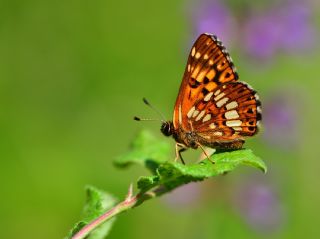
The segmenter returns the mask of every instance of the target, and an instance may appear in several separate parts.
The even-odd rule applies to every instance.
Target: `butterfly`
[[[173,121],[164,121],[161,126],[161,132],[166,136],[173,136],[176,142],[176,159],[179,158],[184,162],[180,153],[188,148],[196,149],[200,147],[209,160],[210,159],[203,147],[214,148],[220,150],[232,150],[241,149],[244,143],[246,138],[254,135],[258,132],[261,119],[261,103],[255,90],[246,83],[238,81],[239,77],[229,54],[219,39],[214,35],[205,33],[200,35],[192,47],[188,59],[187,64],[174,108]]]
[[[179,157],[184,165],[184,161],[181,156],[181,152],[189,148],[197,149],[201,148],[207,158],[211,161],[209,156],[204,148],[207,147],[222,151],[227,151],[241,149],[244,143],[246,138],[257,134],[262,117],[261,114],[261,103],[255,90],[246,83],[238,80],[239,78],[238,74],[230,56],[220,40],[214,35],[206,33],[200,35],[192,47],[189,55],[187,64],[174,108],[173,121],[162,121],[161,132],[166,136],[173,136],[176,142],[176,161]],[[144,99],[144,102],[159,113],[157,109],[150,105],[148,101]],[[139,121],[141,118],[135,117],[134,119]]]

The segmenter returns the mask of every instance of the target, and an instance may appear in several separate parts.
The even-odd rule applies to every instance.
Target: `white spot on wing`
[[[191,54],[193,58],[194,54],[195,56],[196,51],[195,47],[193,47],[192,50]]]
[[[216,106],[220,108],[221,107],[230,99],[227,97],[226,97],[222,99],[216,103]]]
[[[239,115],[237,111],[235,110],[230,110],[232,111],[227,111],[225,114],[225,118],[228,119],[235,119],[239,118]]]
[[[236,131],[242,131],[242,127],[237,126],[232,128],[235,130]]]
[[[204,100],[205,101],[209,101],[211,98],[213,94],[213,92],[208,93],[205,97]]]
[[[214,132],[213,135],[216,136],[222,136],[223,134],[224,133],[217,131],[219,132]]]
[[[257,121],[256,124],[257,127],[261,127],[261,121]]]
[[[227,55],[227,59],[229,62],[233,62],[233,61],[230,55]]]
[[[199,113],[199,111],[197,110],[195,110],[192,116],[192,117],[196,117]]]
[[[238,103],[235,101],[233,101],[229,103],[226,105],[226,108],[227,110],[237,108],[238,107]]]
[[[187,114],[188,118],[191,118],[195,110],[195,106],[193,106],[189,111]]]
[[[200,52],[197,52],[195,56],[196,59],[199,59],[201,55]]]
[[[220,95],[220,93],[221,92],[219,88],[214,94],[216,97],[219,93]]]
[[[182,116],[181,107],[181,103],[179,106],[179,123],[182,124]]]
[[[241,126],[242,122],[241,120],[228,120],[226,123],[226,125],[230,127]]]
[[[209,121],[211,118],[211,114],[208,114],[203,118],[203,122]]]
[[[257,112],[260,113],[262,113],[261,107],[259,105],[257,108]]]
[[[217,101],[226,95],[225,94],[223,91],[222,93],[218,95],[213,99],[216,101]]]
[[[215,123],[212,123],[208,126],[212,129],[216,128],[216,127]]]
[[[204,115],[205,114],[205,110],[202,110],[198,116],[197,115],[196,121],[200,120]]]

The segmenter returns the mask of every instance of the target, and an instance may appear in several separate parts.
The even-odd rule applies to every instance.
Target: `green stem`
[[[147,200],[161,195],[167,191],[166,189],[162,187],[158,187],[158,188],[151,192],[140,193],[136,194],[138,195],[132,196],[132,185],[130,185],[128,194],[124,201],[121,202],[111,209],[102,215],[97,218],[93,221],[84,227],[71,238],[74,239],[82,239],[84,238],[91,232],[96,228],[108,220],[121,213],[141,204],[142,203]]]
[[[113,208],[102,215],[81,229],[77,234],[72,237],[72,239],[82,239],[86,237],[89,233],[102,224],[108,220],[124,211],[125,211],[131,208],[136,204],[137,200],[137,196],[136,196],[131,199],[132,200],[126,201],[126,200],[120,203]]]

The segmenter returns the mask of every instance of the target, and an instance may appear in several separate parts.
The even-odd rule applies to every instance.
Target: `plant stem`
[[[124,201],[121,202],[112,208],[108,211],[97,218],[84,227],[71,238],[74,239],[82,239],[86,237],[89,233],[102,224],[113,217],[121,213],[141,204],[142,203],[147,200],[160,195],[167,191],[166,190],[166,189],[162,187],[158,187],[158,188],[151,192],[138,193],[137,195],[133,196],[132,195],[132,185],[130,185],[128,193]]]
[[[126,200],[120,203],[93,221],[89,224],[82,228],[77,234],[72,237],[72,239],[80,239],[84,238],[93,230],[106,221],[110,219],[116,215],[133,207],[137,201],[137,196],[136,196],[131,199],[132,200],[126,201]]]

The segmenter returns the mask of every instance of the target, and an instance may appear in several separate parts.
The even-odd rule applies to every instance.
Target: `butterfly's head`
[[[161,132],[166,136],[171,136],[173,134],[174,126],[173,128],[173,123],[170,121],[163,121],[162,125],[161,126]]]

